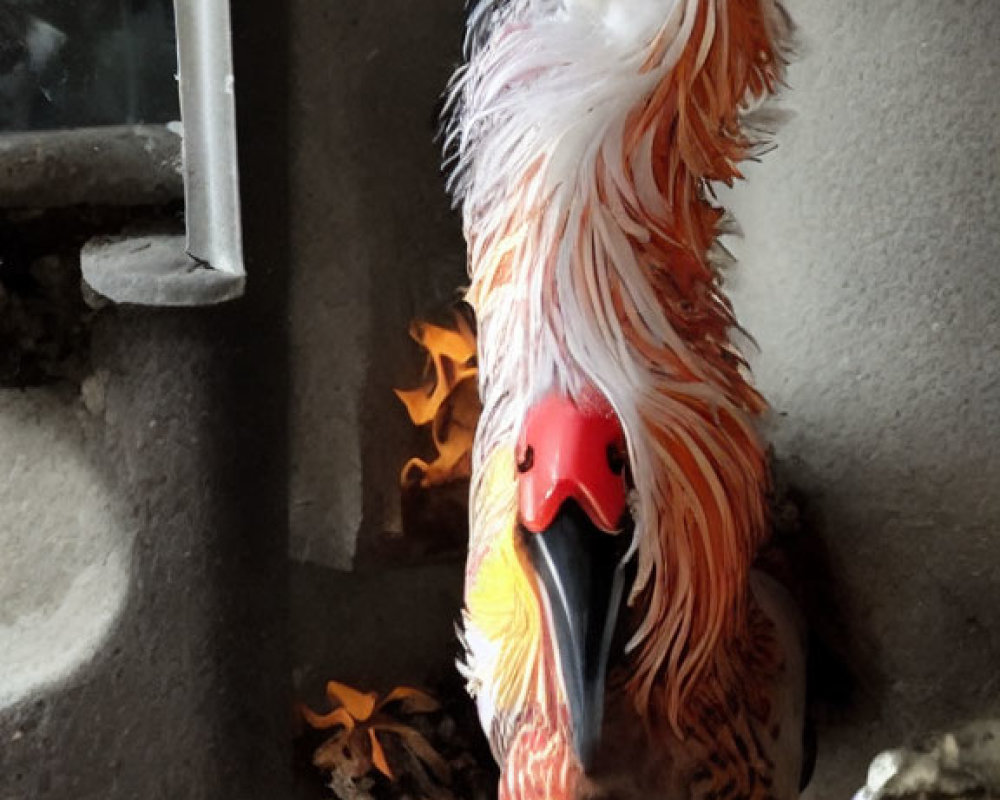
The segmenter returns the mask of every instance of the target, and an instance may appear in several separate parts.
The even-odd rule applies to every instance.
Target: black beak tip
[[[599,741],[598,735],[599,731],[583,731],[579,728],[575,727],[573,733],[573,741],[575,753],[584,773],[588,774],[592,771]]]
[[[548,611],[559,660],[570,719],[573,749],[585,773],[592,767],[601,740],[604,704],[605,682],[611,640],[624,587],[623,561],[629,538],[622,534],[609,534],[597,528],[577,504],[568,500],[548,530],[537,534],[526,533],[529,553],[548,603]]]

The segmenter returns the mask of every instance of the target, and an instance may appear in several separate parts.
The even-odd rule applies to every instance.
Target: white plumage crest
[[[640,430],[639,404],[656,401],[651,384],[664,380],[656,365],[637,360],[625,338],[610,296],[608,275],[616,277],[645,335],[658,344],[668,342],[696,375],[702,371],[660,307],[629,239],[647,238],[646,219],[636,219],[635,208],[666,216],[665,201],[652,173],[652,135],[647,136],[628,163],[623,160],[626,117],[644,101],[677,61],[691,33],[699,0],[520,0],[492,10],[495,34],[453,84],[452,102],[460,107],[447,141],[457,157],[450,188],[463,206],[473,288],[469,295],[479,323],[479,363],[484,411],[477,440],[476,461],[504,441],[511,446],[525,412],[543,393],[559,388],[577,394],[585,383],[593,383],[609,398],[628,430]],[[639,481],[654,471],[642,468],[653,460],[643,454],[646,443],[630,438],[630,453]],[[669,37],[671,45],[654,69],[642,70],[654,38]],[[503,258],[517,274],[504,285],[484,291]],[[678,390],[713,395],[711,385],[688,385]],[[644,585],[652,565],[646,558],[637,585]],[[655,486],[639,486],[639,497],[652,498]],[[598,180],[604,184],[609,202],[599,199]]]

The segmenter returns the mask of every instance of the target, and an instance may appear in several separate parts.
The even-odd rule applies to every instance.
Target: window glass
[[[139,123],[164,123],[180,118],[176,77],[177,61],[172,0],[0,0],[0,131],[19,131]]]

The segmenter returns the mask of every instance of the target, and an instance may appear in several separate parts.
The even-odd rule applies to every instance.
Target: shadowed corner
[[[844,725],[865,725],[876,719],[886,691],[885,683],[877,674],[877,647],[848,594],[842,567],[838,566],[826,541],[830,533],[819,510],[820,500],[796,481],[801,472],[801,463],[776,460],[772,455],[772,537],[755,560],[755,567],[772,576],[791,593],[807,625],[806,712],[802,789],[811,783],[829,733]]]
[[[217,310],[224,342],[223,375],[217,376],[216,415],[226,422],[213,444],[213,480],[218,482],[222,501],[217,509],[219,536],[213,561],[220,614],[215,621],[218,665],[227,686],[217,731],[220,749],[238,743],[240,757],[229,764],[230,793],[262,798],[289,796],[292,782],[291,669],[288,646],[289,608],[288,528],[289,464],[289,285],[292,269],[289,239],[290,18],[293,5],[243,0],[231,4],[244,254],[247,274],[246,296]]]

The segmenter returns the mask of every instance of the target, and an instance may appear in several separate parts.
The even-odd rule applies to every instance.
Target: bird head
[[[548,394],[528,410],[517,446],[518,491],[517,495],[519,527],[535,576],[544,611],[543,617],[554,652],[570,722],[573,747],[584,770],[588,768],[600,738],[604,707],[604,690],[611,643],[624,588],[624,564],[631,545],[632,530],[628,510],[628,479],[626,443],[622,426],[610,403],[594,389],[575,400],[561,393]]]

